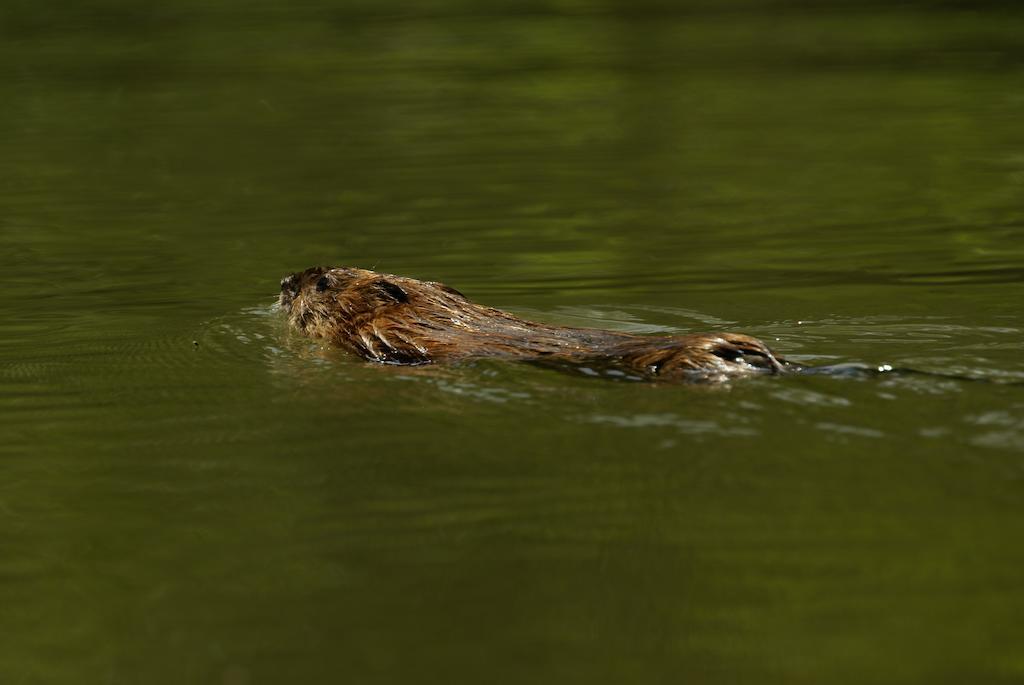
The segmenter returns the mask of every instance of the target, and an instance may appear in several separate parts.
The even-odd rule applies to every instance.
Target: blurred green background
[[[1024,550],[1024,360],[1024,11],[1018,2],[495,2],[432,0],[405,7],[371,2],[4,2],[0,13],[0,238],[5,294],[0,300],[0,683],[71,683],[956,683],[1024,683]],[[894,375],[868,379],[762,378],[714,388],[612,382],[500,363],[409,369],[370,365],[289,333],[272,305],[281,275],[315,264],[353,265],[450,283],[474,299],[544,321],[649,333],[734,330],[755,334],[800,363],[877,363],[960,376]]]

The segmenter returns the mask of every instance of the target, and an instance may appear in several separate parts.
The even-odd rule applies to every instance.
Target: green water
[[[1012,3],[701,3],[631,5],[587,0],[491,4],[436,0],[412,10],[367,3],[137,3],[93,0],[63,7],[11,1],[0,10],[0,265],[0,681],[5,685],[64,683],[1024,683],[1024,673],[1024,47],[1024,14]],[[640,332],[745,331],[801,363],[881,363],[978,379],[891,375],[872,379],[760,378],[713,388],[602,381],[509,363],[406,369],[365,364],[290,334],[271,307],[281,275],[315,264],[353,265],[450,283],[474,299],[539,320]]]

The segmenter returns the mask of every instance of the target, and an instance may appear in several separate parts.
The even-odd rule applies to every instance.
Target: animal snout
[[[281,279],[280,284],[280,295],[278,301],[280,305],[285,307],[289,306],[294,299],[298,296],[299,290],[299,279],[297,274],[291,274]]]

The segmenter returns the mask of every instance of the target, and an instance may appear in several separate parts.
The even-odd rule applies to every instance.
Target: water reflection
[[[1024,404],[1015,404],[1011,409],[990,411],[979,415],[968,416],[964,419],[969,423],[979,427],[982,432],[971,438],[971,443],[980,447],[1011,449],[1020,451],[1024,449]]]
[[[591,422],[629,428],[672,427],[683,433],[690,435],[702,435],[711,434],[727,436],[752,436],[757,435],[758,431],[741,424],[750,421],[741,415],[734,415],[727,418],[729,425],[723,425],[718,421],[688,419],[672,414],[640,414],[631,416],[620,416],[598,415],[590,416],[587,420]]]

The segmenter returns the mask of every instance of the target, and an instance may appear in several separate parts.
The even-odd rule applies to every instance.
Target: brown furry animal
[[[312,337],[326,339],[366,359],[389,364],[419,364],[483,357],[522,360],[541,364],[603,370],[645,379],[720,381],[738,375],[784,372],[790,364],[777,358],[761,341],[743,334],[714,333],[673,336],[645,336],[595,329],[570,328],[527,321],[504,311],[476,304],[446,285],[359,269],[314,267],[282,278],[279,302],[294,327]]]

